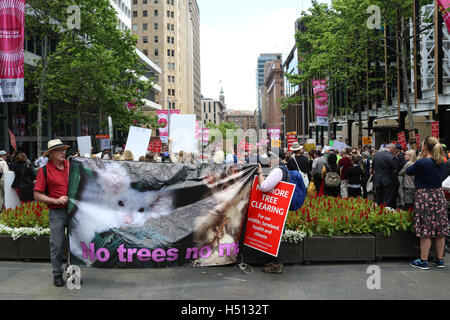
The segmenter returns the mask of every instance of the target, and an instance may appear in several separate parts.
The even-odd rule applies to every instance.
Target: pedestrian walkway
[[[405,300],[417,299],[430,300],[439,300],[450,299],[450,270],[433,268],[428,271],[417,270],[408,266],[408,261],[385,261],[373,264],[380,268],[380,289],[368,290],[367,282],[376,283],[368,278],[375,274],[368,272],[369,264],[319,264],[286,266],[284,273],[279,275],[262,273],[260,266],[253,266],[253,273],[247,274],[235,267],[186,268],[138,270],[111,270],[82,268],[83,285],[80,290],[70,290],[65,287],[57,288],[53,286],[50,263],[7,262],[3,261],[0,264],[0,299],[29,299],[33,300],[52,299],[64,300],[68,299],[99,300],[117,299],[122,300],[211,300],[335,300],[390,300],[394,299]]]

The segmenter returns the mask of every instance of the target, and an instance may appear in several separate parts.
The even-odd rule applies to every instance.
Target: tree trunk
[[[407,110],[409,122],[409,128],[408,139],[415,139],[415,131],[414,122],[411,104],[409,94],[408,77],[407,62],[408,64],[407,57],[407,51],[406,53],[407,45],[407,37],[404,17],[402,15],[401,22],[401,32],[402,38],[401,53],[403,80],[404,93],[405,101],[407,105]],[[412,138],[410,135],[411,131],[413,133]],[[400,87],[399,89],[399,95],[400,93]]]
[[[44,86],[46,79],[46,74],[48,65],[47,64],[47,59],[48,37],[44,35],[43,45],[42,68],[42,72],[41,79],[39,85],[39,97],[38,101],[37,124],[37,156],[39,157],[42,151],[42,114],[45,94],[44,90]]]

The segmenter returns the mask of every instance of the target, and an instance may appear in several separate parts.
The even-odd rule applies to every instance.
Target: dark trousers
[[[394,184],[389,184],[391,185],[376,187],[376,192],[375,196],[376,204],[378,205],[382,205],[386,206],[386,205],[390,204],[392,197],[394,189]]]
[[[54,276],[59,276],[63,274],[62,262],[63,256],[63,249],[65,238],[65,232],[68,222],[67,209],[49,209],[50,231],[50,253],[52,268]]]
[[[393,188],[391,198],[389,203],[388,203],[391,208],[396,209],[397,207],[397,199],[399,191],[400,184],[398,182],[394,182],[393,184]]]
[[[317,195],[319,192],[321,187],[322,179],[321,174],[319,173],[314,173],[313,177],[313,181],[316,189]]]
[[[349,187],[348,190],[349,199],[350,198],[354,198],[361,197],[361,188],[353,188]]]
[[[366,199],[368,198],[367,186],[368,180],[363,180],[362,183],[363,194],[363,198]]]

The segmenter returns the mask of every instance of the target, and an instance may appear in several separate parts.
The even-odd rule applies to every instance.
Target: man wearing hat
[[[0,153],[0,212],[2,211],[4,204],[5,199],[4,198],[5,191],[4,184],[5,178],[5,173],[9,171],[9,167],[6,161],[6,157],[7,153],[3,150],[1,150]]]
[[[288,170],[293,171],[299,171],[302,176],[303,177],[305,186],[308,187],[309,185],[310,178],[309,173],[309,162],[307,157],[301,152],[302,148],[298,142],[296,142],[292,145],[291,149],[294,154],[293,154],[292,158],[288,160],[287,166]]]
[[[65,238],[65,229],[68,224],[67,207],[68,201],[69,163],[65,157],[66,150],[71,147],[65,144],[59,139],[48,141],[48,148],[42,156],[49,156],[49,161],[47,165],[39,169],[34,190],[34,198],[38,201],[46,203],[49,207],[50,233],[50,253],[54,279],[54,285],[61,288],[64,284],[62,277],[63,272],[62,263],[63,252],[62,251]],[[46,170],[46,175],[43,171]]]

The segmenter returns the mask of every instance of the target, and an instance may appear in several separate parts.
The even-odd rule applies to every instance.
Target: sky
[[[246,110],[255,111],[257,102],[256,77],[257,59],[261,53],[283,53],[283,62],[294,46],[295,42],[295,22],[302,10],[306,11],[311,5],[311,0],[197,0],[200,10],[201,58],[202,95],[206,98],[218,99],[223,86],[227,110]],[[332,0],[321,0],[329,4]]]

